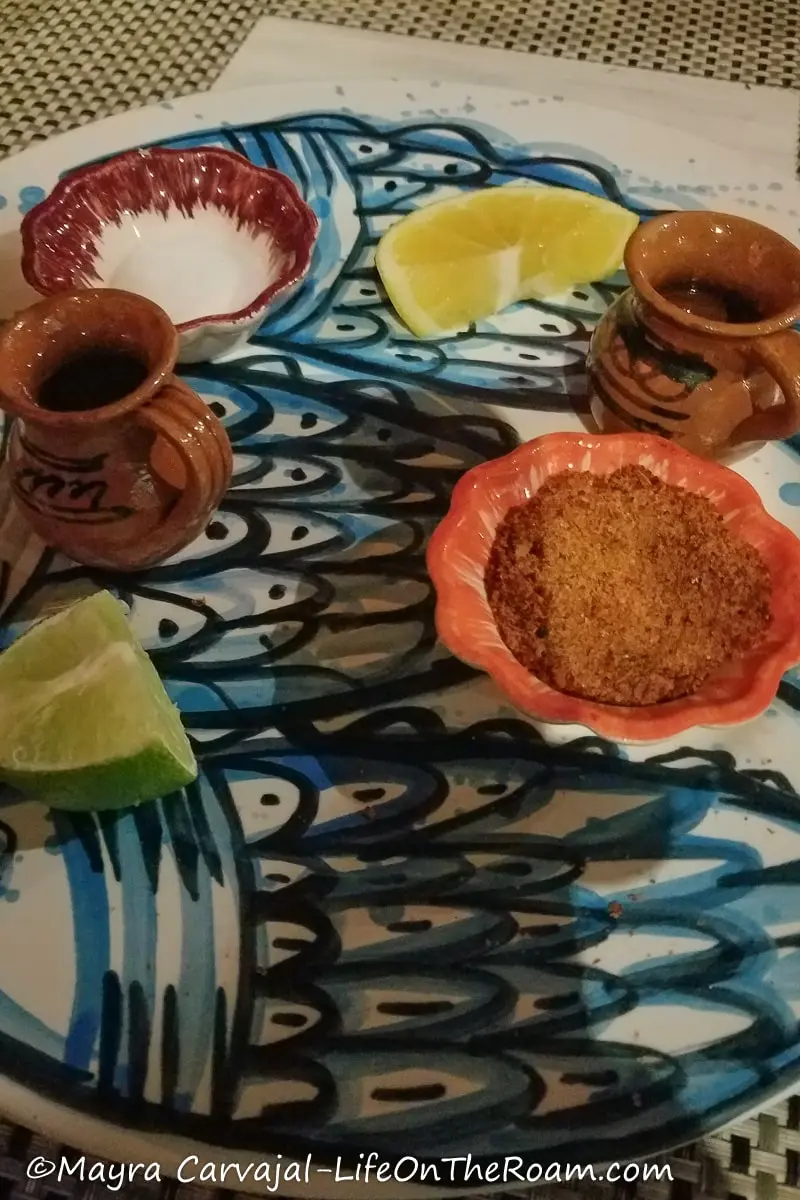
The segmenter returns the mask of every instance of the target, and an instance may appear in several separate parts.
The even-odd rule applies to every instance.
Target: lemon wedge
[[[607,199],[572,189],[511,185],[477,191],[424,206],[399,221],[384,234],[376,251],[376,266],[390,301],[412,332],[420,337],[441,336],[495,314],[516,301],[556,295],[579,284],[603,279],[620,268],[626,243],[638,223],[638,217]]]

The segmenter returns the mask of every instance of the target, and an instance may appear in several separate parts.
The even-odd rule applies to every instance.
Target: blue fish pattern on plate
[[[531,303],[439,343],[414,341],[386,306],[373,269],[374,246],[387,224],[437,192],[526,180],[581,188],[649,213],[626,193],[615,168],[582,148],[524,146],[470,123],[379,122],[340,113],[314,113],[179,138],[172,146],[218,143],[292,175],[323,222],[312,271],[304,286],[275,310],[240,358],[183,372],[224,421],[235,451],[234,485],[201,539],[170,561],[133,578],[85,571],[49,554],[13,604],[7,640],[35,613],[91,585],[116,591],[184,716],[203,768],[197,784],[152,806],[108,815],[51,815],[30,802],[3,809],[0,1029],[0,1070],[63,1104],[122,1124],[254,1151],[352,1161],[363,1151],[428,1158],[464,1154],[582,1162],[644,1156],[692,1138],[786,1086],[798,1073],[800,820],[795,787],[780,771],[738,763],[731,746],[659,749],[638,756],[580,731],[557,744],[503,702],[488,682],[437,643],[424,546],[462,472],[517,445],[518,423],[555,413],[570,422],[583,387],[583,356],[593,324],[625,281],[583,287],[557,304]],[[49,997],[35,991],[16,948],[26,939],[43,953],[49,936],[68,968]],[[779,702],[797,708],[797,681],[786,678]],[[46,937],[37,930],[43,908],[53,915]],[[662,194],[662,208],[688,200]]]

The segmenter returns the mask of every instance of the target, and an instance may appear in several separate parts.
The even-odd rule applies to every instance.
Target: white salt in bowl
[[[47,197],[27,213],[22,223],[22,271],[30,285],[43,295],[104,286],[141,294],[161,306],[179,328],[181,362],[212,360],[233,351],[257,329],[273,301],[298,285],[308,271],[318,229],[318,220],[287,175],[255,166],[241,155],[212,146],[190,150],[155,149],[130,151],[79,169],[62,179]]]

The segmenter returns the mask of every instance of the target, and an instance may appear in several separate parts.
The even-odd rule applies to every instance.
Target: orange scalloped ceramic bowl
[[[579,724],[616,741],[649,742],[680,734],[694,726],[730,726],[759,716],[775,697],[783,673],[800,662],[800,539],[766,512],[755,489],[733,470],[694,456],[662,438],[636,434],[602,435],[578,434],[549,434],[528,442],[510,454],[470,470],[455,487],[449,512],[432,535],[427,554],[428,568],[437,593],[436,623],[440,638],[455,656],[487,672],[518,708],[542,722]],[[568,469],[606,474],[627,464],[640,464],[665,481],[705,496],[719,509],[731,530],[760,550],[772,580],[772,622],[765,640],[750,653],[720,669],[693,695],[656,705],[636,707],[613,706],[574,697],[549,687],[518,662],[500,638],[485,592],[484,573],[498,526],[509,509],[530,499],[548,477]]]

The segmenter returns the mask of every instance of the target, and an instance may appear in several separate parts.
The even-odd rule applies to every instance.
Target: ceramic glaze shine
[[[268,234],[253,235],[219,210],[207,208],[190,217],[173,208],[166,219],[157,213],[125,214],[120,225],[106,224],[99,242],[95,277],[100,284],[139,294],[159,304],[176,324],[211,315],[234,313],[249,306],[257,295],[277,279],[286,264],[285,256]]]

